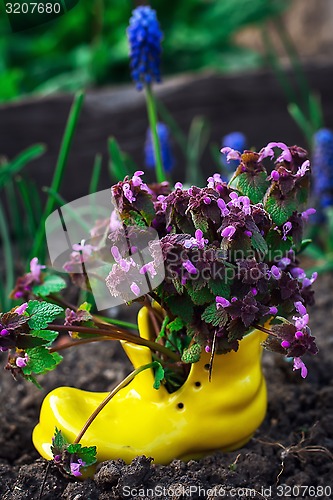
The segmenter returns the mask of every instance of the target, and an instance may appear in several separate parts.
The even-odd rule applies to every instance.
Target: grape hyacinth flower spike
[[[320,209],[322,210],[333,205],[333,131],[326,129],[320,129],[314,136],[314,150],[312,163],[314,183],[314,193]],[[318,215],[320,218],[320,213]]]
[[[130,57],[131,75],[137,89],[141,90],[145,84],[149,84],[153,82],[161,82],[160,67],[161,43],[163,37],[155,11],[148,6],[140,6],[133,10],[129,25],[127,32],[130,48]]]

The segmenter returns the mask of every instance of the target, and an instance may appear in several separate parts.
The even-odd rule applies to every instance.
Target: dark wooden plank
[[[240,130],[248,135],[250,143],[259,148],[272,140],[305,146],[304,138],[287,111],[285,98],[274,76],[267,71],[228,76],[207,74],[182,76],[169,80],[156,88],[158,95],[168,107],[183,129],[187,131],[191,120],[197,113],[206,116],[212,124],[212,140],[218,143],[223,135],[233,130]],[[104,169],[101,181],[101,188],[106,188],[110,184],[106,170],[107,154],[106,142],[109,135],[116,136],[122,148],[133,156],[141,168],[143,161],[143,146],[147,124],[143,95],[129,86],[88,91],[87,96],[69,160],[69,167],[65,177],[62,193],[67,200],[72,200],[87,193],[94,157],[98,151],[104,155]],[[47,146],[47,153],[28,167],[27,171],[40,187],[50,183],[62,134],[72,99],[69,94],[31,99],[0,107],[0,154],[12,157],[23,149],[36,142],[44,142]],[[333,66],[307,68],[306,72],[312,85],[322,96],[327,126],[333,126],[333,95],[331,91],[333,76]],[[182,178],[184,161],[176,147],[177,169],[176,177]],[[215,169],[207,151],[204,159],[206,176]]]

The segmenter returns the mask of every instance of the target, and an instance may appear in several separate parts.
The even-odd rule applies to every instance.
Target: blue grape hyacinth
[[[324,209],[333,205],[333,131],[325,128],[320,130],[314,134],[313,149],[313,154],[312,169],[314,181],[314,193],[317,199],[319,206],[319,208]]]
[[[161,78],[160,73],[161,42],[163,37],[163,33],[160,29],[155,10],[148,6],[140,6],[133,10],[127,30],[127,34],[130,47],[130,59],[131,75],[133,80],[136,84],[136,89],[141,90],[145,84],[149,84],[153,82],[160,82]]]
[[[175,164],[171,146],[169,128],[163,123],[157,123],[157,131],[159,139],[161,151],[162,160],[165,173],[166,172],[170,172]],[[148,128],[146,136],[145,149],[144,148],[145,156],[145,163],[148,168],[155,168],[155,161],[151,130],[152,129]]]
[[[230,147],[230,148],[240,152],[241,154],[247,147],[247,139],[245,135],[241,132],[236,131],[230,133],[226,135],[222,138],[222,148],[226,147]],[[227,162],[226,156],[222,155],[222,165],[229,171],[233,171],[236,169],[240,162],[239,160],[231,160]]]

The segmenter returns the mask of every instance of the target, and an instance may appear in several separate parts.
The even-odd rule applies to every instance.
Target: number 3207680
[[[59,14],[61,11],[61,3],[50,3],[52,2],[44,3],[25,3],[27,2],[21,3],[16,2],[14,3],[7,2],[5,5],[7,15],[8,14],[34,14],[32,13],[39,14]]]

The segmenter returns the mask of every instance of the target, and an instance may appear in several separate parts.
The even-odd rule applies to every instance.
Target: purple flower
[[[217,202],[217,205],[221,212],[222,216],[226,216],[229,215],[230,212],[225,202],[221,197]]]
[[[303,302],[298,301],[294,304],[297,311],[297,312],[303,316],[308,313],[307,312],[306,307],[301,303]]]
[[[317,279],[318,275],[318,273],[316,272],[314,272],[311,277],[311,278],[304,277],[304,279],[302,281],[302,288],[304,288],[308,287],[313,284],[313,282]]]
[[[278,171],[274,170],[271,173],[271,179],[275,180],[273,181],[278,181],[280,177],[280,175]]]
[[[280,269],[276,266],[274,264],[271,268],[271,273],[274,278],[278,280],[280,279],[282,274]]]
[[[298,170],[296,174],[297,177],[303,177],[310,168],[310,162],[311,161],[307,160],[298,168]]]
[[[306,277],[306,274],[303,268],[297,267],[296,267],[292,269],[291,268],[290,272],[293,277],[298,279],[301,280]]]
[[[183,184],[181,182],[177,182],[174,187],[175,190],[179,189],[183,189]]]
[[[123,190],[124,195],[127,200],[131,203],[135,201],[136,201],[136,199],[131,189],[131,187],[129,183],[124,183],[122,188]]]
[[[271,308],[270,306],[269,313],[270,314],[275,315],[279,312],[278,311],[277,307],[273,306]]]
[[[222,148],[230,147],[232,150],[236,150],[237,152],[247,150],[247,141],[246,137],[243,133],[235,131],[237,132],[232,132],[226,135],[222,139]],[[222,165],[228,168],[228,169],[232,168],[236,169],[240,162],[240,158],[238,157],[233,161],[230,157],[229,160],[222,157]]]
[[[77,477],[81,476],[83,474],[80,472],[80,468],[84,467],[86,464],[83,460],[79,458],[77,461],[78,462],[71,462],[70,465],[71,474]]]
[[[286,340],[285,340],[281,342],[281,346],[286,349],[290,347],[290,342]]]
[[[252,232],[248,230],[245,230],[244,233],[246,236],[251,237],[252,237]]]
[[[155,269],[153,261],[150,262],[145,264],[141,267],[140,271],[140,274],[145,274],[149,272],[152,278],[157,275],[157,273]]]
[[[79,253],[83,255],[85,257],[89,257],[95,249],[96,248],[89,244],[85,244],[85,240],[83,239],[82,239],[80,244],[73,244],[72,247],[74,251]]]
[[[11,333],[5,328],[3,328],[0,332],[0,336],[7,336]]]
[[[47,266],[38,264],[38,259],[39,258],[35,257],[31,260],[30,265],[30,267],[31,275],[34,281],[39,282],[40,282],[40,277],[42,268],[43,270]]]
[[[212,201],[210,197],[209,196],[205,196],[203,200],[203,202],[207,205],[211,204],[211,200]]]
[[[309,321],[309,315],[307,314],[303,315],[305,316],[299,317],[294,316],[293,319],[295,322],[295,327],[299,330],[301,330],[306,327]]]
[[[230,301],[221,296],[217,296],[216,299],[216,308],[218,309],[222,307],[224,308],[230,306]]]
[[[306,221],[308,221],[309,217],[310,216],[315,214],[316,213],[316,209],[314,208],[310,208],[306,210],[301,213],[302,218]]]
[[[222,230],[221,235],[226,238],[231,239],[235,232],[236,232],[236,228],[233,226],[230,225],[228,226]]]
[[[280,162],[284,160],[290,162],[292,161],[292,156],[290,151],[287,145],[281,142],[271,142],[264,148],[262,148],[259,154],[258,162],[263,160],[264,158],[269,157],[272,159],[274,157],[274,153],[273,148],[277,147],[281,149],[283,151],[276,161]]]
[[[27,354],[26,353],[24,357],[20,357],[20,356],[16,358],[15,362],[17,367],[22,368],[26,366],[29,360],[29,358]]]
[[[138,187],[136,186],[141,186],[143,184],[143,180],[141,178],[142,175],[144,175],[144,172],[142,171],[137,171],[133,174],[132,178],[132,182],[133,186]]]
[[[294,371],[298,369],[301,369],[301,376],[302,378],[306,378],[308,371],[303,361],[299,357],[295,357],[294,359],[293,368]]]
[[[141,292],[140,289],[140,287],[134,282],[133,282],[130,287],[131,291],[135,294],[133,295],[139,296]]]
[[[28,303],[26,302],[22,304],[15,309],[15,313],[19,314],[20,315],[24,314],[24,313],[26,310],[28,306]]]
[[[278,265],[279,268],[283,270],[285,270],[291,263],[291,259],[286,257],[279,260]]]
[[[191,261],[188,259],[182,263],[183,267],[191,274],[196,274],[198,271]]]
[[[225,154],[227,159],[227,162],[230,162],[230,160],[241,160],[241,153],[238,151],[229,147],[225,147],[220,150],[222,154]]]
[[[300,331],[296,331],[295,334],[295,338],[298,339],[302,338],[304,335],[304,333]]]
[[[199,228],[195,233],[195,238],[191,237],[190,239],[186,240],[183,242],[183,246],[188,249],[193,247],[194,246],[203,249],[206,243],[207,244],[208,243],[208,239],[203,238],[203,233]]]
[[[292,228],[292,223],[289,221],[284,224],[282,230],[283,230],[283,234],[282,238],[285,242],[286,241],[288,232],[290,232]]]

